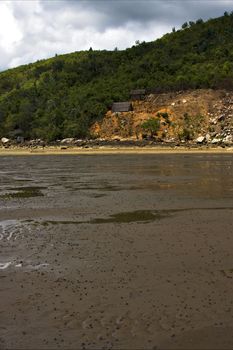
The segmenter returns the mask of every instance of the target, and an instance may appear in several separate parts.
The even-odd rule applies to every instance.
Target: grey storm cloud
[[[123,26],[129,23],[138,23],[142,25],[146,25],[150,22],[172,24],[179,24],[183,21],[188,20],[194,20],[200,18],[206,19],[219,16],[225,11],[233,10],[233,0],[208,0],[204,1],[200,0],[120,0],[63,0],[58,2],[54,1],[50,2],[44,0],[43,4],[44,8],[56,9],[59,10],[65,7],[69,7],[74,9],[74,11],[88,11],[90,15],[90,20],[94,22],[99,30],[108,28],[109,27],[118,27]],[[95,21],[96,16],[102,21]]]
[[[185,21],[211,18],[222,15],[226,11],[233,11],[233,1],[221,0],[209,0],[205,1],[197,0],[71,0],[20,0],[16,1],[0,0],[0,69],[11,67],[49,57],[57,54],[89,49],[113,49],[117,47],[121,49],[132,46],[136,40],[152,41],[170,31],[173,27],[179,28]]]

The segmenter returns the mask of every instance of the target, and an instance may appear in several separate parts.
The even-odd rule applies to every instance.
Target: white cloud
[[[21,31],[17,21],[13,15],[12,7],[12,3],[8,2],[4,2],[0,3],[0,48],[6,52],[9,53],[13,51],[15,46],[17,45],[22,38],[23,35]]]

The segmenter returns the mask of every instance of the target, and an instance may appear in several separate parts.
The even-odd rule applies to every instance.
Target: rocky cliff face
[[[192,91],[147,95],[144,101],[133,101],[133,112],[113,113],[109,110],[101,122],[96,122],[91,128],[91,134],[95,137],[108,140],[117,139],[138,139],[149,138],[151,134],[149,130],[144,127],[145,121],[152,119],[159,120],[159,128],[153,137],[159,141],[168,142],[181,141],[203,143],[220,143],[231,144],[233,140],[233,92],[229,92],[222,90],[196,90]]]

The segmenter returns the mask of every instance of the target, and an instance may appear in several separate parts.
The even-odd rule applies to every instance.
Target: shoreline
[[[19,147],[13,148],[0,148],[0,156],[14,155],[91,155],[114,154],[204,154],[202,153],[212,154],[216,153],[221,154],[233,154],[233,147],[224,148],[220,147],[194,147],[191,148],[187,147],[164,147],[137,147],[133,146],[123,147],[122,146],[116,147],[110,147],[106,146],[85,148],[81,147],[69,147],[65,149],[58,146],[56,147],[50,147],[49,146],[42,148],[32,148],[28,147],[23,148]]]

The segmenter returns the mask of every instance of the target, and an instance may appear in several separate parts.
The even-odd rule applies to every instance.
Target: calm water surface
[[[233,181],[232,176],[232,155],[137,155],[69,156],[35,156],[0,157],[1,166],[0,175],[2,208],[7,207],[33,208],[52,207],[73,207],[83,209],[87,206],[98,213],[105,214],[127,210],[158,209],[173,209],[187,207],[195,207],[208,205],[215,206],[224,206],[232,204]],[[16,201],[26,197],[25,201]]]

